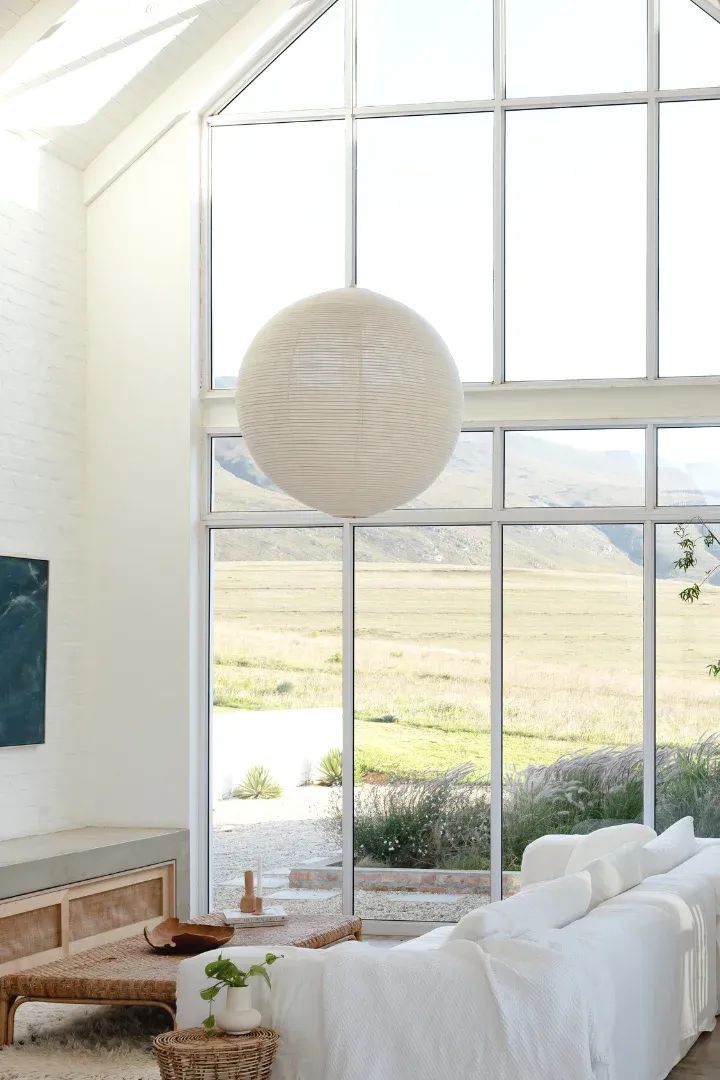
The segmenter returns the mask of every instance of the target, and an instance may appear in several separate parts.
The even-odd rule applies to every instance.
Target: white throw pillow
[[[570,856],[565,870],[566,874],[574,873],[586,866],[589,862],[603,857],[628,843],[646,843],[656,837],[656,832],[648,826],[635,822],[601,828],[581,837]]]
[[[679,820],[642,848],[642,864],[644,877],[666,873],[695,854],[699,850],[694,834],[694,825],[693,818],[689,816]]]
[[[605,901],[634,887],[643,880],[642,855],[643,845],[639,843],[629,843],[601,858],[590,862],[585,869],[590,876],[592,893],[590,907],[594,908]]]
[[[530,931],[562,928],[587,914],[591,898],[591,882],[588,872],[581,872],[530,887],[507,899],[475,909],[462,917],[447,940],[460,939],[479,942],[486,937],[497,934],[512,935]]]

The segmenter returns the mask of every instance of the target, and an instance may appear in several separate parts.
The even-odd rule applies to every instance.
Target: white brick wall
[[[78,825],[83,766],[85,682],[83,643],[86,568],[84,548],[85,446],[85,220],[80,173],[16,137],[0,132],[0,553],[44,557],[50,559],[50,602],[46,744],[37,747],[0,749],[0,839]]]

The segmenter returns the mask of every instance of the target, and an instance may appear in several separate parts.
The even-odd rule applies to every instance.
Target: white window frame
[[[647,0],[647,88],[643,91],[600,94],[513,98],[505,96],[504,0],[494,0],[494,97],[486,99],[379,106],[358,106],[356,70],[356,0],[319,0],[308,5],[302,17],[273,44],[261,62],[255,63],[214,103],[203,118],[203,249],[208,257],[204,259],[203,292],[207,301],[203,306],[201,353],[203,395],[227,398],[233,391],[212,389],[211,335],[210,220],[211,129],[217,127],[325,120],[344,120],[346,132],[346,237],[345,286],[356,285],[357,223],[357,120],[366,118],[481,113],[495,113],[493,205],[494,317],[493,377],[491,382],[465,382],[466,392],[504,385],[520,388],[631,386],[666,384],[690,385],[700,383],[720,384],[720,376],[659,376],[659,105],[664,102],[720,100],[720,86],[662,90],[659,85],[659,0]],[[646,352],[645,377],[626,379],[524,380],[505,383],[505,128],[508,111],[569,108],[624,104],[647,105],[647,193]],[[342,108],[242,114],[222,111],[245,87],[335,3],[345,3],[345,103]]]
[[[521,420],[468,427],[464,429],[493,432],[492,507],[476,509],[402,509],[346,523],[317,511],[260,511],[224,512],[211,510],[211,477],[207,476],[203,522],[207,529],[242,529],[324,527],[342,528],[343,754],[343,871],[343,910],[351,914],[354,900],[353,815],[354,731],[354,529],[370,526],[489,526],[491,531],[491,624],[490,647],[491,688],[491,899],[500,899],[502,886],[501,831],[503,740],[503,604],[502,527],[548,523],[560,525],[640,524],[643,528],[643,691],[644,821],[652,827],[655,815],[655,708],[656,704],[655,525],[680,523],[701,514],[709,521],[720,521],[720,506],[684,507],[657,506],[657,430],[666,427],[720,426],[720,419],[690,421],[683,418],[649,420],[545,421]],[[505,433],[513,431],[627,429],[645,430],[645,505],[624,507],[512,508],[504,507]],[[427,926],[380,920],[367,922],[374,933],[409,933]],[[207,430],[206,460],[212,461],[212,437],[238,436],[237,428],[223,427]]]
[[[720,100],[720,87],[660,91],[658,0],[648,0],[648,87],[643,92],[515,99],[505,97],[504,50],[504,0],[494,0],[495,45],[494,98],[485,100],[389,106],[356,107],[355,0],[317,0],[306,5],[299,19],[274,42],[262,60],[245,71],[210,109],[202,121],[201,228],[201,449],[204,469],[200,514],[204,541],[201,603],[205,625],[206,679],[201,689],[200,786],[207,815],[202,854],[210,868],[210,811],[212,610],[210,590],[213,528],[343,527],[343,814],[343,910],[353,909],[354,607],[353,530],[364,525],[488,525],[491,531],[491,898],[501,895],[502,718],[503,714],[502,531],[505,524],[642,524],[644,531],[643,592],[643,729],[645,778],[644,817],[650,825],[655,819],[655,525],[680,523],[697,512],[690,508],[657,506],[657,427],[720,426],[720,414],[706,389],[720,384],[720,376],[660,377],[658,356],[659,294],[658,228],[659,150],[659,104],[665,101]],[[211,509],[211,437],[239,435],[233,407],[234,391],[211,389],[210,292],[210,134],[216,126],[342,119],[346,129],[346,286],[356,282],[356,121],[362,118],[460,113],[494,112],[494,346],[492,383],[465,383],[465,430],[493,431],[493,507],[482,509],[397,510],[350,524],[313,511],[219,513]],[[647,104],[647,232],[646,377],[623,380],[505,381],[504,272],[505,166],[504,141],[506,115],[511,110],[631,104]],[[504,508],[504,432],[516,430],[599,429],[643,428],[646,433],[646,498],[644,506],[599,508]],[[335,2],[346,2],[345,64],[346,100],[343,109],[231,116],[220,111]],[[369,921],[372,933],[420,933],[434,924]],[[701,508],[709,520],[720,520],[720,506]]]

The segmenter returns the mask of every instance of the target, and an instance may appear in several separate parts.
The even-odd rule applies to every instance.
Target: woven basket
[[[278,1034],[272,1029],[258,1028],[246,1034],[234,1036],[218,1035],[209,1037],[203,1028],[192,1028],[161,1034],[154,1039],[154,1050],[159,1066],[162,1080],[246,1080],[270,1080],[273,1062],[279,1039]]]

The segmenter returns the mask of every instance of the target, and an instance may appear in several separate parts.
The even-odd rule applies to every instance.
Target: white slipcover
[[[718,916],[720,912],[720,843],[700,843],[698,853],[667,873],[646,879],[643,883],[603,903],[562,930],[549,931],[545,943],[529,934],[527,945],[558,949],[568,981],[585,979],[579,1001],[591,1010],[582,1031],[594,1030],[593,1080],[663,1080],[702,1031],[712,1031],[718,1009]],[[478,1007],[474,1026],[464,1017],[469,1043],[478,1047],[485,1038],[490,1052],[497,1054],[504,1038],[512,1056],[512,1015],[533,1033],[547,1024],[546,1003],[538,995],[537,968],[507,950],[523,948],[523,938],[493,937],[481,946],[448,941],[453,927],[447,926],[390,950],[368,950],[376,954],[353,967],[352,945],[324,951],[282,949],[286,959],[272,971],[277,991],[269,995],[260,980],[253,980],[253,999],[266,1021],[282,1030],[283,1040],[273,1080],[353,1080],[358,1059],[349,1064],[347,1075],[337,1069],[338,1053],[354,1051],[350,1029],[339,1022],[347,1013],[359,1040],[375,1040],[379,1052],[366,1080],[389,1080],[382,1064],[398,1051],[392,1034],[403,1014],[412,1026],[416,1009],[410,995],[433,995],[432,970],[446,972],[456,959],[442,957],[451,949],[461,949],[463,965],[484,954],[491,968],[473,966],[472,997],[479,1002],[477,980],[483,977],[506,1011],[501,1022],[498,1009]],[[180,965],[178,984],[178,1021],[181,1026],[197,1025],[207,1013],[198,991],[207,983],[202,970],[214,953],[188,959]],[[404,987],[392,1011],[371,1007],[372,986],[352,981],[365,968],[379,972],[378,988],[394,985],[382,958],[410,954],[420,960],[424,952],[438,961],[402,966]],[[415,1057],[410,1043],[400,1071],[394,1069],[391,1080],[417,1080],[427,1074],[428,1041],[424,1032]],[[557,1055],[558,1074],[573,1080],[564,1069],[567,1048],[562,1029],[545,1031],[546,1046]],[[222,950],[249,963],[263,956],[264,949]],[[443,1029],[435,1027],[432,1036],[437,1046]],[[498,1075],[512,1075],[513,1061],[509,1059],[506,1070]],[[335,1073],[325,1072],[329,1062],[334,1062]],[[372,1018],[373,1030],[368,1030],[364,1018]],[[610,1048],[608,1061],[603,1061],[603,1048]],[[449,1034],[446,1050],[457,1036]],[[545,969],[555,979],[555,967]]]

